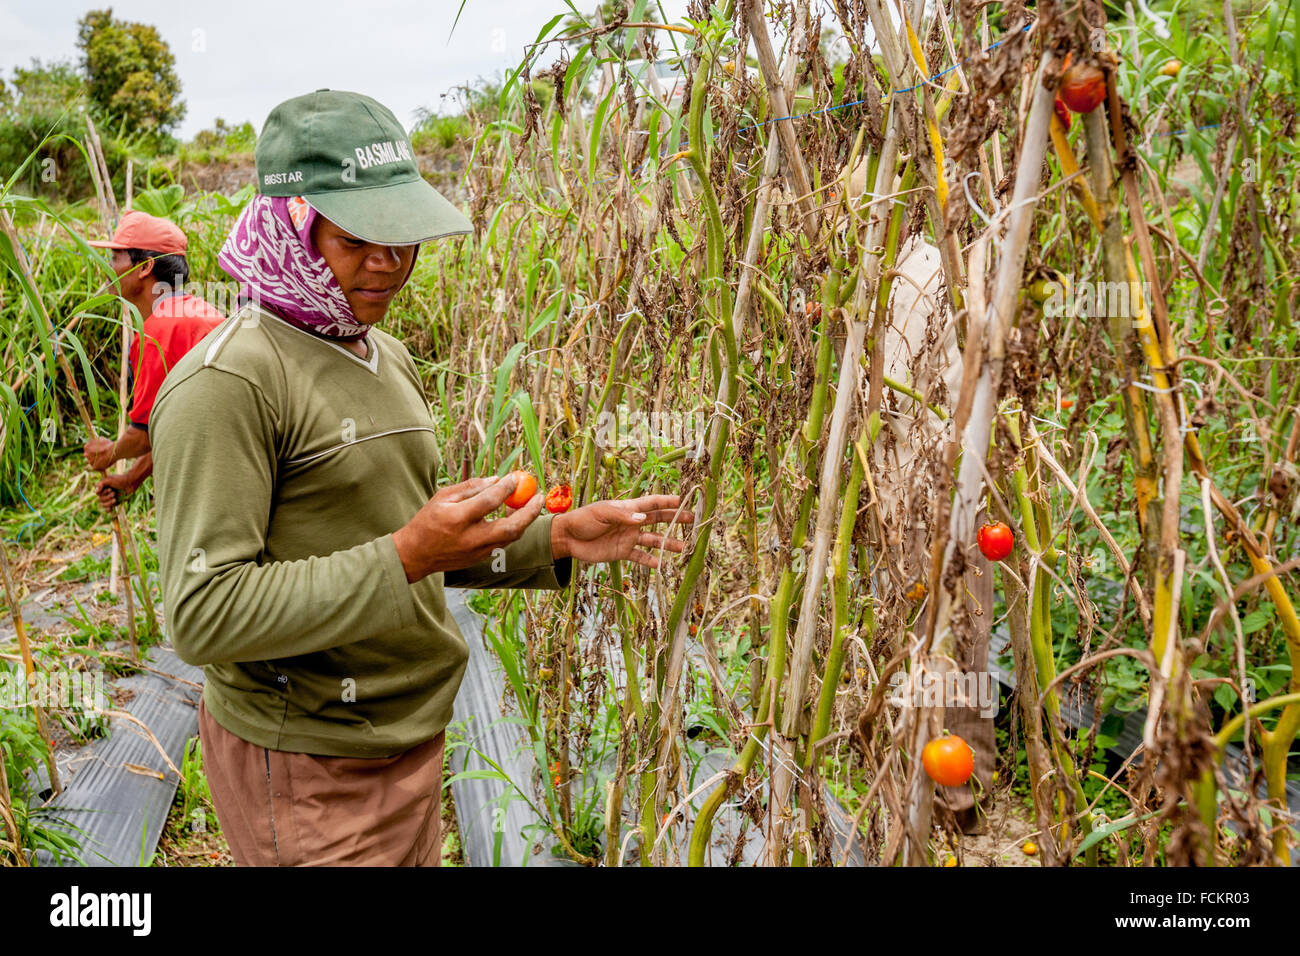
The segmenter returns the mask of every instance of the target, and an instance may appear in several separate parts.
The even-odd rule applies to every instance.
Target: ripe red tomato
[[[983,555],[991,561],[1001,561],[1011,554],[1014,546],[1014,535],[1010,528],[1003,522],[985,524],[978,532],[978,545]]]
[[[925,746],[922,753],[922,763],[927,774],[937,783],[944,786],[963,786],[969,779],[973,771],[973,752],[967,743],[959,736],[950,735],[929,741]]]
[[[546,495],[545,504],[549,513],[562,513],[568,511],[572,505],[572,493],[569,485],[560,485],[552,488]]]
[[[530,473],[520,470],[512,473],[517,481],[515,489],[506,500],[505,504],[512,509],[518,509],[524,507],[537,491],[537,483],[535,479]]]
[[[1056,114],[1065,130],[1069,130],[1072,123],[1072,115],[1058,94],[1054,101],[1054,109]]]
[[[1069,67],[1063,74],[1059,91],[1060,98],[1069,109],[1077,113],[1091,113],[1106,97],[1106,83],[1104,73],[1098,67],[1087,64],[1076,64]]]

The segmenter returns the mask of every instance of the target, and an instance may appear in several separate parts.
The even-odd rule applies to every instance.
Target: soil
[[[1036,825],[1032,819],[1032,812],[1025,808],[1018,794],[996,790],[984,821],[984,832],[979,834],[964,834],[958,837],[955,855],[960,866],[977,867],[1012,866],[1041,866],[1041,857],[1027,854],[1022,850],[1026,842],[1038,842]]]
[[[231,867],[235,865],[227,844],[218,827],[206,823],[202,826],[196,827],[182,816],[184,800],[179,787],[156,850],[152,866],[202,867]],[[206,810],[209,822],[215,819],[215,814],[209,802],[201,799],[199,804]]]

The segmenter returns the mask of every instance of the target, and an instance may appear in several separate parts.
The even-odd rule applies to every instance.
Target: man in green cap
[[[469,654],[444,599],[443,586],[561,588],[570,582],[573,561],[629,560],[658,568],[657,551],[682,552],[685,542],[645,529],[662,521],[688,521],[675,494],[599,502],[559,515],[542,515],[540,494],[506,517],[489,520],[515,488],[515,478],[478,478],[439,488],[440,460],[433,417],[412,358],[398,340],[375,327],[412,271],[420,242],[473,231],[469,221],[420,177],[406,133],[387,108],[360,94],[323,90],[278,105],[255,148],[259,190],[239,218],[218,260],[241,283],[248,303],[177,364],[158,394],[152,416],[161,585],[172,643],[181,659],[206,667],[200,724],[205,766],[217,814],[238,865],[438,865],[443,735]]]

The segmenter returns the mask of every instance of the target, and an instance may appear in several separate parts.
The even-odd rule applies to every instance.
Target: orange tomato
[[[567,512],[572,505],[572,493],[569,485],[559,485],[552,488],[546,495],[545,504],[548,512],[555,513]]]
[[[518,509],[524,507],[537,491],[537,481],[531,474],[525,471],[519,470],[512,473],[517,481],[515,489],[505,501],[506,506],[512,509]]]
[[[929,740],[922,752],[922,763],[927,774],[937,783],[944,786],[962,786],[968,781],[973,771],[973,753],[967,743],[960,737],[952,735]]]

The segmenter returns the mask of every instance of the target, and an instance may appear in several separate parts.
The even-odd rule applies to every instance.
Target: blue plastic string
[[[866,98],[855,101],[840,104],[806,113],[774,118],[761,123],[741,128],[738,132],[762,127],[773,123],[818,115],[867,103]],[[940,79],[958,67],[976,58],[972,56],[931,76],[928,80],[910,87],[892,90],[889,95],[893,96],[914,91],[922,86]],[[986,53],[996,48],[1005,42],[1007,38],[1003,37],[986,48],[981,52]],[[1016,33],[1028,32],[1034,24],[1029,23]]]
[[[17,469],[18,492],[23,502],[31,512],[37,515],[39,521],[29,522],[21,526],[13,539],[6,539],[11,543],[19,543],[24,533],[30,528],[43,526],[45,522],[43,515],[38,510],[34,508],[26,497],[22,484],[22,473],[21,440],[20,442],[20,453],[18,458]],[[26,417],[38,404],[34,402],[23,411],[23,416],[19,419],[20,435],[25,428]]]
[[[1209,124],[1196,127],[1170,131],[1152,133],[1152,138],[1180,135],[1192,132],[1219,128],[1222,124],[1216,123],[1214,124]]]
[[[774,118],[755,124],[739,128],[736,132],[742,132],[762,127],[779,122],[816,116],[868,103],[869,99],[859,99],[804,113]],[[922,86],[940,79],[957,68],[957,63],[927,78],[928,80],[910,87],[892,90],[890,96],[911,92]],[[1193,128],[1151,134],[1155,137],[1182,135],[1191,132],[1216,128],[1221,124],[1211,124]],[[1007,41],[1005,36],[981,51],[986,53],[995,49]],[[632,172],[632,176],[638,176],[651,161],[647,158]],[[1029,23],[1016,33],[1028,32],[1035,24]],[[656,161],[661,160],[668,152],[666,147],[656,156]],[[616,177],[611,176],[600,179],[598,183],[613,181]],[[679,145],[681,149],[688,148],[688,143],[684,138]],[[972,56],[963,60],[962,65],[971,61],[976,57]]]

